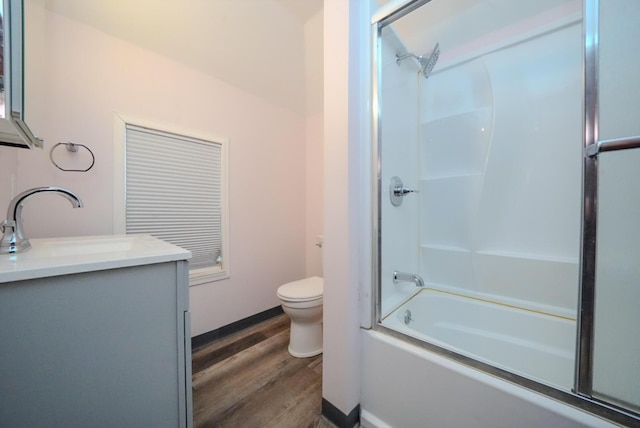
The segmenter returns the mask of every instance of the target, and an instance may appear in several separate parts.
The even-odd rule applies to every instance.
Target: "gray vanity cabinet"
[[[188,294],[188,266],[185,260],[166,262],[0,283],[0,427],[146,427],[190,427],[192,423],[191,396],[191,373]]]

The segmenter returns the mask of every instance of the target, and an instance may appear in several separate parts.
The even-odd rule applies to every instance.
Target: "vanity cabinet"
[[[190,427],[192,423],[191,386],[191,360],[189,323],[187,251],[182,250],[167,259],[179,259],[157,262],[147,256],[139,266],[135,260],[124,263],[113,262],[106,270],[99,262],[89,266],[90,270],[0,283],[0,427],[17,427]]]

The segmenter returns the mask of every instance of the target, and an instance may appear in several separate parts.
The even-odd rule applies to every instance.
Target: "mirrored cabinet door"
[[[24,50],[23,37],[23,10],[24,6],[22,0],[1,0],[0,5],[0,121],[0,145],[4,145],[23,148],[42,147],[42,140],[34,136],[24,119],[23,99],[24,89],[24,67],[23,54]]]

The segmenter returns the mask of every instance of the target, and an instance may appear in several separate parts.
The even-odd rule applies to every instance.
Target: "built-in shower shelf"
[[[545,255],[508,251],[499,251],[473,250],[469,248],[431,243],[422,243],[419,247],[423,249],[448,251],[452,252],[469,253],[471,252],[477,255],[484,256],[493,256],[503,258],[514,258],[535,261],[556,263],[575,264],[579,262],[578,258],[564,257]]]
[[[468,117],[474,118],[487,116],[490,118],[492,111],[490,106],[475,107],[471,106],[464,106],[457,110],[450,110],[437,115],[432,112],[430,117],[421,117],[421,122],[419,123],[423,126],[434,123],[455,120],[464,120]],[[485,102],[490,103],[493,101],[489,99]]]
[[[435,250],[464,253],[470,253],[471,250],[468,248],[453,246],[434,244],[421,244],[420,246],[422,249]]]
[[[474,252],[479,255],[493,256],[505,258],[514,258],[535,261],[558,263],[575,264],[579,262],[578,258],[555,256],[544,254],[535,254],[511,251],[479,250]]]

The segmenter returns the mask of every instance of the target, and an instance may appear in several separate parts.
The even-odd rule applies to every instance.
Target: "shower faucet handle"
[[[391,204],[396,207],[401,205],[403,200],[404,196],[410,193],[419,193],[418,190],[411,189],[404,187],[402,180],[399,177],[395,176],[391,178],[389,193]]]
[[[397,187],[399,188],[394,188],[394,195],[399,196],[404,196],[409,193],[420,193],[418,192],[420,191],[411,189],[404,187]]]

